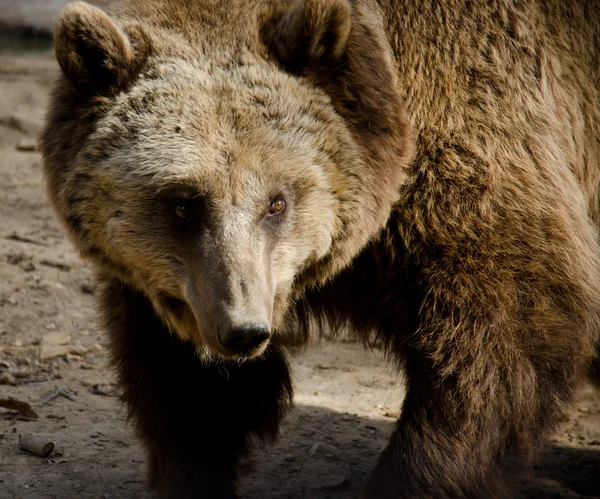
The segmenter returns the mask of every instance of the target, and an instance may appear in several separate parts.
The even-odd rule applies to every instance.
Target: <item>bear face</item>
[[[337,160],[347,164],[357,164],[355,148],[337,118],[326,108],[326,99],[311,99],[309,107],[302,108],[298,99],[283,90],[272,99],[256,81],[257,68],[244,68],[208,77],[202,69],[168,64],[156,68],[158,79],[141,81],[119,98],[100,120],[80,155],[87,160],[80,166],[89,176],[87,202],[82,218],[95,247],[102,247],[105,257],[124,266],[124,276],[150,297],[161,316],[185,339],[193,340],[217,353],[223,348],[210,333],[247,323],[264,323],[270,331],[280,318],[296,274],[304,267],[326,255],[331,250],[333,234],[340,231],[340,200],[335,196]],[[291,86],[288,77],[279,81],[272,77],[269,88]],[[181,111],[179,100],[184,93],[190,94],[189,109]],[[347,191],[357,187],[348,182],[337,188]],[[291,109],[296,119],[285,120]],[[100,146],[103,157],[93,157]],[[299,94],[307,92],[296,85]],[[144,107],[139,114],[130,111]]]
[[[56,31],[56,52],[64,77],[53,98],[48,127],[42,140],[50,195],[82,254],[97,262],[101,271],[117,277],[145,294],[167,326],[182,338],[194,343],[199,354],[208,357],[243,358],[261,355],[271,335],[279,330],[290,302],[308,286],[323,282],[342,269],[385,224],[398,193],[410,153],[409,137],[388,53],[382,50],[375,81],[371,76],[372,46],[384,44],[380,22],[368,11],[353,14],[348,2],[306,2],[280,16],[274,8],[268,16],[252,3],[254,26],[229,49],[217,33],[194,41],[199,47],[190,57],[190,35],[182,27],[166,30],[151,18],[133,23],[127,15],[127,5],[135,11],[136,2],[127,3],[116,24],[99,10],[82,3],[72,4],[64,10]],[[221,7],[199,5],[215,14],[228,15]]]

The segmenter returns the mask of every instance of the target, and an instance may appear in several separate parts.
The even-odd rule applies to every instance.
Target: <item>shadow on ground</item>
[[[295,409],[284,424],[279,441],[273,446],[258,452],[254,458],[243,466],[240,484],[241,497],[251,499],[336,499],[357,498],[360,491],[386,442],[394,424],[393,420],[365,418],[312,406],[301,405]],[[143,453],[121,420],[109,425],[93,425],[96,433],[95,444],[77,455],[64,454],[45,460],[26,455],[15,450],[13,445],[2,445],[2,452],[14,450],[22,472],[9,475],[0,471],[0,497],[14,499],[63,499],[67,498],[90,499],[148,499],[152,497],[143,486]],[[600,450],[551,446],[546,451],[531,479],[523,484],[519,498],[583,498],[600,497]],[[56,436],[69,447],[68,435]],[[0,463],[12,460],[6,455],[0,456]],[[19,423],[4,420],[0,424],[8,426]],[[103,444],[112,449],[110,453],[103,453]],[[4,444],[13,437],[7,435]]]
[[[594,449],[586,449],[556,446],[550,446],[544,453],[541,460],[534,473],[534,478],[523,488],[523,497],[575,497],[596,498],[600,497],[600,444]]]
[[[336,499],[357,498],[361,489],[393,429],[394,421],[366,419],[309,406],[299,406],[291,417],[275,447],[257,456],[253,464],[253,470],[243,478],[242,496],[253,499],[263,498],[284,499]],[[531,478],[524,482],[518,497],[527,498],[600,497],[600,445],[597,450],[552,446],[548,446]]]

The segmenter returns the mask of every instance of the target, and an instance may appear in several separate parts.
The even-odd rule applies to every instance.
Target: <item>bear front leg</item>
[[[118,371],[119,380],[132,422],[147,451],[150,486],[164,499],[235,499],[236,468],[241,458],[249,452],[252,437],[269,441],[276,436],[281,417],[291,402],[292,392],[287,363],[282,352],[272,344],[261,358],[238,364],[212,364],[204,362],[197,356],[192,345],[181,341],[166,329],[144,296],[114,280],[105,287],[103,301],[111,342],[112,356]]]
[[[514,410],[508,400],[502,404],[485,397],[485,388],[472,386],[462,392],[455,380],[448,379],[415,364],[422,361],[414,358],[408,362],[413,365],[409,376],[409,386],[400,417],[389,442],[372,473],[360,499],[437,498],[505,498],[512,497],[504,481],[504,472],[509,471],[510,463],[524,448],[508,449],[512,445],[518,447],[529,445],[528,439],[536,432],[533,428],[523,429],[524,433],[520,436],[517,428],[509,429],[505,425],[511,425],[509,413]],[[478,409],[474,408],[472,404],[482,404]],[[519,414],[513,414],[514,419],[520,418]]]
[[[489,265],[479,274],[471,267],[463,276],[455,265],[452,274],[435,273],[437,280],[419,310],[420,322],[416,332],[409,337],[403,353],[408,385],[401,416],[389,443],[363,491],[363,499],[430,498],[488,498],[511,497],[519,474],[530,472],[532,460],[550,431],[554,429],[586,368],[586,356],[590,349],[590,333],[595,326],[598,309],[594,286],[585,286],[571,279],[570,274],[535,279],[511,281],[507,272],[494,276]],[[448,264],[441,261],[439,269]]]

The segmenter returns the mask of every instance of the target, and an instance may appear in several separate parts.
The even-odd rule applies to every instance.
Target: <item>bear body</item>
[[[292,397],[286,345],[304,342],[315,323],[348,330],[363,342],[380,341],[390,361],[405,370],[408,386],[400,420],[362,494],[368,499],[511,496],[515,475],[525,472],[588,370],[593,370],[600,306],[598,227],[600,220],[600,108],[598,81],[600,62],[600,6],[583,0],[502,2],[348,0],[248,1],[125,0],[107,15],[79,1],[64,8],[55,32],[56,55],[63,73],[54,91],[41,144],[51,200],[81,254],[95,262],[99,279],[104,285],[101,303],[125,402],[148,456],[150,482],[163,498],[235,498],[236,466],[255,440],[272,440]]]

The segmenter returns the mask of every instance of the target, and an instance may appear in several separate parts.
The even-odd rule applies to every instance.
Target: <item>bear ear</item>
[[[54,34],[54,41],[56,57],[63,72],[79,89],[100,92],[121,86],[127,77],[131,76],[134,66],[139,66],[139,57],[134,57],[129,37],[118,28],[104,12],[97,8],[83,2],[73,2],[63,9],[57,22]],[[133,29],[133,34],[137,35],[137,42],[147,50],[149,45],[147,37],[138,29]]]
[[[380,145],[383,136],[406,144],[407,131],[403,100],[398,83],[392,50],[385,32],[382,12],[377,8],[369,8],[362,2],[351,2],[347,0],[298,0],[274,14],[267,14],[262,26],[262,39],[268,51],[287,72],[305,77],[328,94],[336,110],[346,121],[361,140],[376,139]],[[403,134],[405,139],[399,140]]]
[[[336,64],[344,55],[351,27],[351,7],[347,0],[298,0],[286,11],[277,13],[268,20],[263,26],[263,39],[276,58],[292,72],[299,73],[309,66],[327,66]]]

